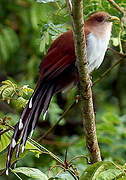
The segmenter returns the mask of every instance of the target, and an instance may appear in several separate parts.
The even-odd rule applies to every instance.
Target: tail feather
[[[11,161],[13,153],[17,143],[19,137],[21,133],[18,129],[18,122],[15,127],[15,132],[13,136],[10,144],[8,153],[7,157],[7,161],[6,166],[7,167],[6,169],[6,173],[8,176],[8,170],[11,165]]]
[[[46,87],[46,90],[44,91],[44,93],[42,93],[42,91],[40,91],[39,95],[37,97],[31,112],[29,113],[29,116],[27,117],[28,120],[27,120],[26,127],[24,128],[24,131],[22,133],[21,139],[22,139],[22,153],[24,149],[24,147],[26,143],[26,141],[29,134],[34,131],[35,126],[40,115],[40,113],[41,113],[42,109],[45,108],[45,104],[47,104],[47,102],[46,103],[47,99],[49,99],[50,100],[52,96],[53,93],[53,90],[52,93],[50,94],[50,89],[52,89],[52,87],[49,89],[49,86],[48,87]],[[46,96],[46,94],[49,94],[49,96],[46,97],[50,97],[50,99],[48,98],[46,99],[45,100],[43,99]],[[50,101],[48,101],[48,105]],[[43,101],[44,101],[44,104],[43,104]],[[48,93],[47,93],[48,92]],[[39,103],[38,102],[39,102]]]
[[[53,93],[54,93],[55,89],[54,88],[56,87],[52,86],[51,87],[49,90],[48,96],[46,98],[45,103],[43,109],[43,116],[45,114],[49,106],[50,101]]]
[[[51,98],[53,95],[55,91],[55,84],[49,83],[48,84],[44,84],[42,87],[42,84],[38,85],[25,108],[23,111],[19,122],[16,124],[13,136],[10,144],[7,158],[6,169],[6,175],[8,172],[8,170],[11,165],[11,160],[15,149],[17,146],[16,153],[16,160],[19,156],[19,154],[21,143],[22,145],[22,152],[24,149],[24,147],[26,143],[26,141],[30,133],[32,134],[36,125],[36,124],[41,112],[43,112],[43,117],[47,111]],[[19,140],[20,140],[19,144],[18,142]],[[18,145],[16,144],[18,143]]]

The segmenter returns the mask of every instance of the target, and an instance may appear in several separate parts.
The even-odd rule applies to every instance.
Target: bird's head
[[[112,16],[108,13],[106,12],[101,11],[103,12],[97,12],[93,14],[86,20],[85,24],[87,29],[92,32],[96,34],[97,36],[101,35],[102,36],[106,36],[106,33],[111,32],[112,22],[116,21],[120,21],[118,17]]]

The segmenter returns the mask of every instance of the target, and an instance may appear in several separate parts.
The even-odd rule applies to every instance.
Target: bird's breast
[[[110,37],[110,35],[107,36],[109,37],[103,38],[99,38],[95,35],[92,33],[90,33],[87,37],[87,55],[88,63],[89,73],[93,71],[96,67],[96,70],[101,64],[104,58],[105,52],[106,52]]]

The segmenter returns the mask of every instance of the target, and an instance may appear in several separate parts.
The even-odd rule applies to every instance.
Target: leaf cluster
[[[7,81],[2,81],[2,85],[0,87],[0,95],[2,99],[2,100],[6,100],[8,104],[9,104],[11,100],[16,101],[16,105],[19,109],[20,106],[20,108],[24,108],[28,101],[27,99],[22,96],[27,95],[28,95],[29,91],[31,93],[33,93],[33,90],[26,85],[22,86],[23,87],[18,87],[17,84],[16,84],[9,80],[5,80]]]

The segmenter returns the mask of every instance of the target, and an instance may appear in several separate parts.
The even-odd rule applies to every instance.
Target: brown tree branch
[[[122,53],[119,53],[121,52],[114,50],[116,49],[109,48],[107,49],[118,55],[122,57],[126,57],[126,54]]]
[[[113,0],[108,0],[108,2],[114,6],[117,10],[124,14],[125,14],[125,11]]]
[[[120,64],[123,59],[124,58],[121,58],[117,61],[109,68],[98,78],[94,81],[92,86],[94,86],[102,79],[111,71],[112,71],[112,69],[118,65],[119,64]]]
[[[101,161],[100,150],[99,150],[97,138],[96,133],[95,118],[93,104],[91,87],[90,82],[90,78],[88,72],[88,67],[86,55],[86,44],[84,32],[83,9],[83,1],[81,0],[73,0],[72,3],[72,13],[73,33],[74,37],[75,51],[77,60],[77,64],[79,76],[79,89],[81,101],[82,109],[83,121],[85,137],[86,137],[86,145],[89,152],[91,163]]]
[[[44,133],[42,137],[39,137],[41,138],[37,141],[40,141],[44,138],[53,130],[54,130],[59,123],[66,115],[73,107],[74,105],[78,103],[78,102],[75,98],[75,100],[66,110],[65,112],[64,110],[64,113],[62,115],[54,125],[55,126],[53,126],[49,129],[48,130],[48,131]]]

